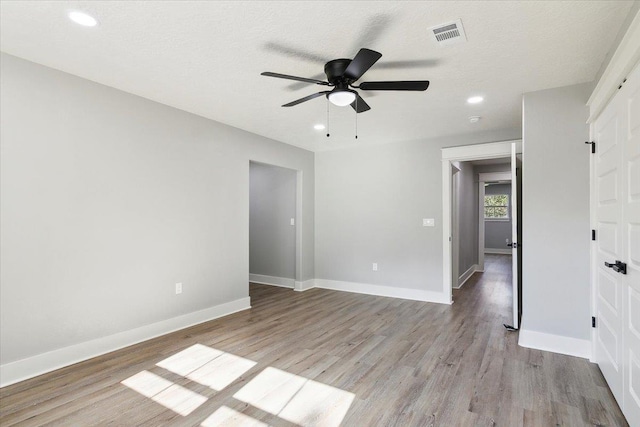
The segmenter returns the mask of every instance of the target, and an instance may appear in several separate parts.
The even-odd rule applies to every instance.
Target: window
[[[509,195],[505,194],[497,194],[493,195],[485,195],[484,202],[484,215],[485,219],[509,219]]]

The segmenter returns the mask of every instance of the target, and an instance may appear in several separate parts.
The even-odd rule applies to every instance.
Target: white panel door
[[[620,107],[624,126],[621,137],[623,155],[621,169],[624,183],[622,204],[623,260],[627,265],[627,274],[623,276],[625,295],[625,337],[623,345],[624,351],[625,390],[624,395],[623,411],[630,424],[640,426],[640,66],[637,66],[627,79],[617,96],[622,99]]]
[[[596,360],[610,387],[618,403],[622,406],[624,388],[623,383],[623,276],[604,264],[623,259],[622,222],[623,177],[621,172],[622,152],[621,134],[623,129],[620,98],[615,97],[595,122],[593,135],[596,145],[594,182],[596,241],[594,282],[597,312],[596,347]]]
[[[596,342],[596,360],[630,425],[640,425],[640,66],[637,66],[594,124],[593,134],[596,144],[596,156],[594,168],[595,222],[597,226],[594,276],[597,317]],[[615,266],[616,261],[626,264],[622,265]]]

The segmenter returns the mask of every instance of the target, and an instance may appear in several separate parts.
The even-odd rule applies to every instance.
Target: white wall
[[[57,71],[4,54],[1,63],[1,168],[0,363],[7,363],[238,300],[248,297],[249,249],[249,165],[250,159],[303,171],[303,247],[302,280],[314,278],[314,154]],[[183,282],[183,295],[174,294],[174,283]]]
[[[279,278],[295,279],[295,225],[291,225],[290,219],[296,217],[296,174],[294,170],[251,162],[250,170],[250,274],[263,275]]]
[[[371,147],[316,153],[316,278],[377,285],[398,289],[405,288],[442,293],[442,202],[441,147],[515,139],[522,137],[518,128],[508,131],[448,137],[438,139],[389,144]],[[422,218],[435,218],[435,227],[422,227]],[[372,271],[372,262],[379,263],[379,272]]]
[[[589,83],[524,94],[523,162],[527,170],[523,180],[523,237],[522,242],[523,270],[523,330],[584,340],[590,340],[590,315],[589,254],[590,243],[589,210],[589,165],[590,147],[584,144],[589,135],[587,123],[588,110],[585,105],[593,85]]]

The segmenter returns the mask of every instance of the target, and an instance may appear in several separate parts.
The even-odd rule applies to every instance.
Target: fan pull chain
[[[330,137],[330,130],[329,113],[330,103],[328,99],[327,100],[327,132],[326,136],[329,137]]]
[[[358,97],[356,97],[355,104],[356,104],[355,115],[355,139],[358,139]]]

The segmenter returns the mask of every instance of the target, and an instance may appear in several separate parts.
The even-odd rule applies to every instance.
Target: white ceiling
[[[589,81],[594,78],[633,2],[629,1],[523,1],[379,2],[357,1],[321,2],[89,1],[1,1],[0,49],[5,52],[258,134],[315,151],[491,130],[521,127],[521,93]],[[429,79],[432,86],[424,93],[393,92],[361,93],[372,109],[358,116],[359,140],[354,140],[355,114],[350,107],[330,109],[331,139],[312,125],[326,122],[327,101],[322,97],[288,109],[279,106],[325,88],[261,76],[262,70],[308,77],[321,77],[325,61],[343,57],[352,58],[362,46],[382,52],[383,57],[360,81]],[[429,38],[428,27],[451,21],[461,17],[469,42],[440,48]],[[67,19],[66,13],[74,8],[94,15],[101,24],[94,28],[82,28]],[[420,67],[385,68],[385,62],[420,61]],[[472,95],[484,95],[485,103],[467,106],[466,99]],[[470,125],[468,116],[482,115],[480,123]]]

